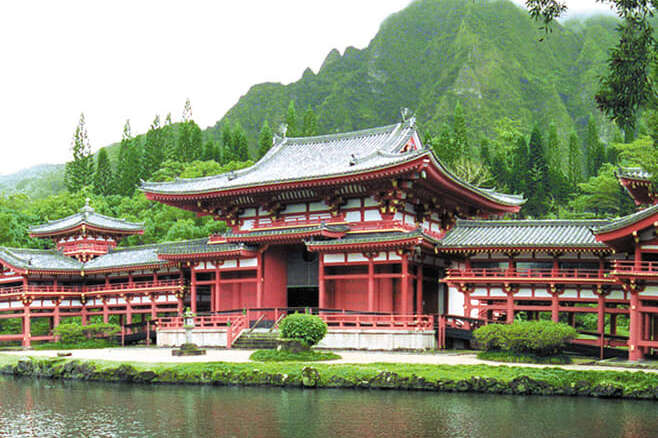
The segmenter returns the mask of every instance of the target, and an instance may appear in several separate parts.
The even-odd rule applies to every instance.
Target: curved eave
[[[394,240],[375,241],[363,242],[339,242],[328,244],[318,244],[314,242],[305,242],[307,249],[312,252],[355,251],[388,250],[412,248],[420,245],[429,248],[434,248],[434,244],[419,236],[409,238]]]
[[[30,230],[29,236],[35,238],[44,238],[65,235],[81,231],[84,226],[86,231],[93,231],[106,234],[115,235],[142,235],[145,231],[142,229],[130,230],[109,228],[99,227],[85,223],[81,223],[76,225],[54,231],[38,231]]]
[[[131,271],[138,270],[146,270],[168,268],[176,265],[173,263],[158,262],[154,263],[126,265],[110,267],[83,269],[84,275],[88,275],[108,273],[121,272]]]
[[[238,250],[225,251],[221,251],[213,253],[199,253],[177,254],[159,254],[159,257],[164,260],[175,262],[194,261],[220,260],[236,258],[252,258],[258,255],[257,251],[253,251],[242,249],[236,249]]]
[[[589,245],[572,245],[568,246],[480,246],[466,247],[462,246],[456,247],[437,247],[439,253],[452,254],[484,253],[495,252],[520,252],[524,253],[539,252],[557,253],[568,252],[580,252],[603,253],[613,253],[612,249],[604,245],[599,245],[595,246]]]
[[[275,234],[271,235],[249,236],[248,232],[243,235],[234,235],[225,237],[226,241],[230,243],[278,243],[302,241],[302,240],[313,237],[322,237],[336,239],[343,237],[346,233],[344,232],[337,232],[325,230],[312,231],[286,234]]]
[[[218,198],[225,198],[241,195],[272,192],[319,186],[329,186],[387,178],[415,171],[426,170],[431,178],[440,183],[445,187],[453,190],[456,195],[466,197],[473,204],[498,213],[514,213],[518,212],[525,200],[520,200],[516,202],[506,202],[458,179],[450,174],[434,157],[432,152],[428,151],[421,154],[415,155],[404,161],[391,165],[365,171],[359,171],[330,176],[294,180],[271,184],[257,184],[241,187],[233,187],[222,190],[177,194],[163,193],[142,189],[148,199],[192,211],[199,211],[199,206],[192,204],[184,205],[195,200]]]

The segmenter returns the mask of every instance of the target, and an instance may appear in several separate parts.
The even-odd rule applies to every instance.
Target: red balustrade
[[[350,329],[376,329],[399,330],[413,330],[418,331],[434,329],[434,320],[432,315],[402,315],[394,314],[384,315],[340,313],[320,313],[318,316],[326,322],[329,328]]]
[[[111,283],[108,285],[103,284],[87,286],[42,285],[28,285],[25,289],[23,286],[5,287],[0,287],[0,295],[15,294],[24,292],[38,294],[76,293],[86,293],[103,292],[124,291],[129,290],[133,291],[175,288],[182,285],[180,278],[172,280],[142,281],[128,283]]]
[[[596,269],[586,269],[564,268],[555,269],[547,268],[516,269],[502,268],[465,268],[463,269],[449,269],[447,272],[447,278],[467,278],[472,279],[503,278],[536,279],[578,279],[601,280],[608,279],[609,271]]]
[[[618,260],[614,262],[613,271],[617,273],[639,274],[658,275],[658,261],[646,261],[636,262],[632,260]]]
[[[267,222],[257,222],[254,224],[252,229],[262,229],[286,227],[318,225],[322,223],[328,224],[340,222],[344,222],[342,217],[333,217],[328,215],[325,217],[312,218],[300,217],[285,217],[275,221]],[[251,230],[243,230],[247,232]]]

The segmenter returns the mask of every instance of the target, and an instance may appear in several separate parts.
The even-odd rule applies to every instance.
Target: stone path
[[[236,349],[229,350],[219,349],[208,349],[206,356],[182,357],[172,357],[170,348],[147,347],[124,347],[118,348],[79,350],[70,350],[73,359],[105,360],[127,362],[169,363],[212,362],[249,362],[249,357],[253,351]],[[543,368],[544,367],[556,367],[556,365],[522,364],[503,364],[496,362],[480,360],[472,353],[448,352],[422,353],[382,352],[350,351],[337,351],[343,358],[329,363],[351,363],[355,364],[380,363],[396,363],[450,365],[475,365],[479,364]],[[576,365],[559,365],[560,368],[575,370],[592,370],[641,371],[657,373],[658,369],[637,369],[608,366]],[[0,354],[10,354],[22,356],[56,357],[57,350],[47,350],[35,351],[7,351]]]

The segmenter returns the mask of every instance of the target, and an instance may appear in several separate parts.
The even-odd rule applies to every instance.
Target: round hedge
[[[322,319],[315,315],[295,313],[287,316],[280,322],[279,327],[281,337],[285,339],[293,339],[301,341],[310,346],[317,344],[327,334],[327,325]]]
[[[485,351],[507,351],[515,353],[529,353],[541,356],[546,356],[558,354],[562,351],[566,344],[577,336],[576,329],[566,324],[549,321],[519,321],[511,324],[490,324],[477,329],[472,333],[478,346]]]

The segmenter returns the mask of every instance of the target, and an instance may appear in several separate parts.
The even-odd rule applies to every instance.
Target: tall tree
[[[79,121],[74,133],[71,149],[72,149],[73,160],[67,163],[65,169],[65,183],[68,191],[72,193],[77,192],[87,185],[91,185],[94,171],[93,166],[93,158],[87,132],[85,118],[83,113],[81,113]]]
[[[132,135],[130,122],[128,119],[124,125],[119,152],[119,156],[115,181],[115,186],[118,194],[131,197],[139,181],[141,174],[141,167],[140,163],[142,158],[140,153],[141,149],[136,140]]]
[[[574,188],[581,181],[583,168],[582,161],[582,154],[580,145],[576,133],[572,132],[569,137],[568,143],[567,166],[567,177],[570,185]]]
[[[144,146],[144,161],[143,165],[144,169],[144,178],[148,179],[153,173],[159,169],[161,164],[165,158],[165,149],[164,132],[160,125],[160,119],[159,115],[156,115],[146,135]]]
[[[546,156],[550,167],[555,168],[561,168],[561,144],[559,138],[557,127],[555,123],[551,122],[549,125],[548,136],[546,147]]]
[[[453,124],[453,140],[456,154],[460,157],[469,156],[470,154],[470,150],[468,142],[467,129],[464,112],[460,103],[459,100],[455,106]]]
[[[510,187],[513,192],[520,193],[527,193],[528,187],[528,178],[529,170],[531,165],[528,153],[528,144],[523,136],[517,136],[516,143],[511,155],[511,170]]]
[[[288,107],[286,114],[285,120],[286,126],[286,137],[295,137],[299,136],[297,124],[297,119],[294,100],[291,100]]]
[[[249,159],[248,147],[248,143],[245,131],[239,123],[237,123],[233,126],[232,133],[232,153],[235,160],[241,161],[245,161]]]
[[[267,120],[265,120],[261,129],[258,142],[259,146],[258,153],[258,159],[262,158],[269,150],[273,144],[273,134],[271,129]]]
[[[304,114],[302,131],[301,136],[308,137],[317,135],[317,116],[309,104]]]
[[[584,148],[585,152],[587,167],[587,177],[592,177],[597,175],[599,169],[604,162],[605,156],[604,146],[599,137],[598,128],[594,117],[590,115],[587,126]]]
[[[221,164],[225,165],[231,161],[235,160],[233,153],[233,134],[230,123],[226,122],[222,128],[221,135],[221,145],[222,155]]]
[[[165,119],[164,123],[162,127],[162,138],[164,146],[163,148],[164,150],[165,159],[170,160],[175,160],[177,151],[176,138],[176,130],[173,124],[172,120],[171,113],[168,113]]]
[[[431,144],[435,154],[444,164],[451,166],[456,160],[458,156],[454,147],[451,133],[449,127],[443,124],[438,136],[431,138]]]
[[[106,149],[103,148],[98,152],[96,168],[93,180],[93,189],[95,194],[106,196],[113,194],[113,176],[111,164]]]
[[[200,159],[202,151],[202,132],[192,118],[192,111],[190,101],[191,100],[187,99],[183,111],[183,118],[179,128],[177,148],[177,160],[184,162],[188,162]]]
[[[548,178],[548,169],[542,137],[539,129],[536,125],[532,132],[528,146],[529,172],[528,176],[527,195],[528,201],[525,208],[527,213],[533,216],[538,217],[542,216],[547,210]]]

